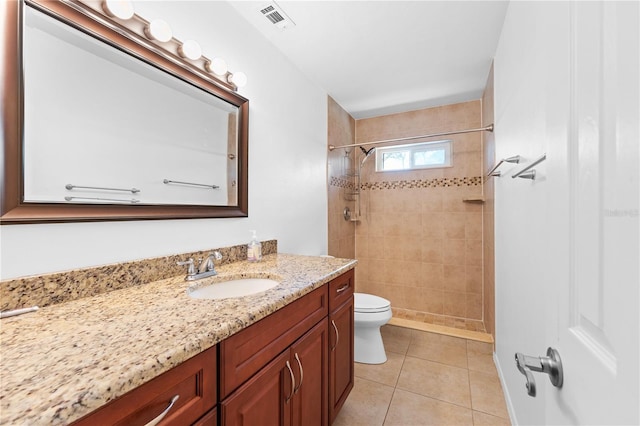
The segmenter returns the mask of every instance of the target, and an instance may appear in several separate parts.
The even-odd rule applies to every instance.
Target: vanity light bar
[[[197,74],[201,77],[219,86],[235,91],[247,84],[247,76],[241,72],[232,73],[228,71],[226,63],[223,59],[215,57],[211,59],[203,56],[200,45],[195,40],[187,40],[183,42],[173,37],[173,32],[169,24],[161,19],[156,19],[150,22],[135,13],[130,0],[60,0],[66,4],[135,42],[151,50],[176,64]]]
[[[105,13],[109,16],[125,20],[132,18],[135,13],[131,1],[125,0],[105,0],[103,3],[103,9]]]

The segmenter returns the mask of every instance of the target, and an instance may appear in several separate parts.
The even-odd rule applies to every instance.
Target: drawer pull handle
[[[348,283],[344,285],[336,290],[337,293],[340,293],[346,290],[350,287],[350,284]]]
[[[295,379],[294,374],[290,365],[289,361],[286,361],[286,366],[289,371],[292,383],[290,395],[286,398],[285,403],[289,403],[295,392]]]
[[[339,342],[339,334],[338,329],[336,325],[334,320],[331,320],[331,323],[334,329],[336,336],[336,341],[334,345],[331,350],[331,351],[335,350]]]
[[[169,412],[172,408],[175,403],[179,398],[179,395],[175,395],[171,400],[169,406],[160,414],[155,418],[146,424],[145,426],[154,426],[164,419],[164,418]]]
[[[304,374],[303,373],[303,368],[301,362],[297,353],[295,353],[295,358],[297,361],[299,366],[300,376],[300,380],[298,386],[295,388],[294,392],[297,393],[301,386],[302,386]]]

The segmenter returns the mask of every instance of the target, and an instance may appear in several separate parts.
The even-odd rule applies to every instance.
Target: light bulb
[[[172,39],[172,32],[171,28],[167,22],[161,19],[157,19],[150,22],[145,29],[145,33],[148,38],[162,42],[167,42]]]
[[[125,20],[132,18],[134,14],[134,10],[133,6],[129,0],[106,0],[102,2],[102,7],[106,14],[110,16]]]
[[[188,59],[195,60],[199,59],[202,55],[202,51],[200,45],[196,41],[192,40],[186,40],[178,49],[179,54],[183,57]]]
[[[247,75],[242,72],[236,72],[234,73],[229,75],[228,80],[230,82],[234,84],[238,87],[244,87],[247,83]]]
[[[227,73],[228,69],[226,61],[224,59],[216,57],[209,62],[205,64],[207,71],[219,75],[223,75]]]

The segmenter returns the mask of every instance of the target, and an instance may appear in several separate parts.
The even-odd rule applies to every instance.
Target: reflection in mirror
[[[236,202],[236,175],[227,173],[227,169],[236,170],[238,108],[202,90],[31,8],[25,8],[24,54],[24,202],[53,202],[169,204],[232,205]]]
[[[116,23],[105,22],[80,9],[77,2],[27,0],[18,2],[3,2],[3,22],[1,83],[6,96],[3,102],[3,121],[0,126],[3,137],[1,224],[14,223],[212,217],[247,217],[247,198],[248,101],[225,86],[192,69],[189,59],[174,58],[130,34]]]

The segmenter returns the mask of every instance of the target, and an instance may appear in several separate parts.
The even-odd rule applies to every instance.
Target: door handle
[[[561,388],[563,384],[563,371],[561,359],[557,350],[550,347],[547,350],[547,357],[533,357],[518,353],[515,354],[515,359],[518,370],[526,377],[526,387],[528,395],[534,397],[536,396],[536,386],[534,377],[531,371],[538,372],[542,372],[548,374],[551,382],[555,387]]]

